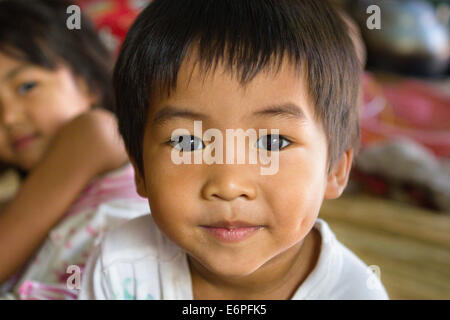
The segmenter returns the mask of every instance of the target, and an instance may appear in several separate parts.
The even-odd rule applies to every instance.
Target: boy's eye
[[[25,94],[30,91],[35,87],[36,87],[37,83],[35,82],[25,82],[20,85],[18,89],[18,93],[21,95]]]
[[[169,141],[172,146],[176,149],[184,152],[188,152],[203,149],[205,146],[202,140],[194,136],[190,135],[184,135],[182,136],[176,136],[174,137]]]
[[[282,136],[276,135],[268,135],[261,137],[256,143],[258,148],[262,148],[266,149],[270,151],[278,151],[284,148],[290,144],[291,142]]]

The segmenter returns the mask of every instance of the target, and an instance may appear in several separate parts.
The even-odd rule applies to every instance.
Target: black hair
[[[143,135],[148,111],[152,104],[152,92],[166,87],[168,96],[171,90],[176,90],[177,74],[183,60],[195,46],[202,71],[206,72],[217,65],[220,60],[230,72],[237,75],[243,85],[253,79],[261,70],[273,66],[279,66],[286,55],[296,69],[304,71],[309,97],[314,106],[315,118],[321,121],[328,139],[328,167],[349,147],[357,148],[359,140],[358,108],[361,68],[346,24],[331,4],[323,0],[154,0],[139,16],[129,31],[120,52],[113,76],[113,82],[116,99],[116,113],[119,123],[119,129],[131,158],[135,161],[139,170],[143,173],[142,151]]]
[[[66,10],[73,3],[63,0],[0,0],[0,52],[12,57],[49,69],[54,69],[61,63],[69,67],[73,74],[82,78],[86,83],[92,94],[98,96],[98,105],[112,111],[114,104],[111,79],[113,63],[111,54],[102,42],[93,25],[85,15],[81,12],[81,29],[70,30],[66,24],[69,15]]]

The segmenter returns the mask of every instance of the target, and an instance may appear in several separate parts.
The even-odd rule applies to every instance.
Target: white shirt
[[[152,216],[148,214],[131,220],[116,229],[109,231],[102,243],[95,249],[82,276],[82,286],[79,299],[137,299],[192,300],[193,296],[191,279],[186,252],[175,244],[160,231],[154,222]],[[338,241],[326,222],[318,218],[313,228],[317,228],[322,238],[321,250],[316,266],[292,296],[292,300],[307,299],[390,299],[380,280],[371,269],[351,251]]]

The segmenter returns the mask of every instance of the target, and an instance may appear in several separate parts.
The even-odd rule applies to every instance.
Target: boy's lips
[[[223,220],[210,224],[204,226],[207,227],[226,228],[232,229],[235,228],[240,228],[249,227],[260,226],[256,224],[243,221],[229,221]]]
[[[227,221],[219,221],[221,222],[214,223],[210,225],[202,225],[201,227],[205,229],[205,231],[219,240],[226,242],[238,242],[243,240],[249,237],[254,234],[264,226],[262,226],[240,221],[229,222]]]

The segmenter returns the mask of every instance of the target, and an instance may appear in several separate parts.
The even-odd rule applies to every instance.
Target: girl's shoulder
[[[114,129],[114,134],[116,137],[117,122],[115,117],[113,113],[107,110],[103,109],[93,109],[88,111],[81,114],[70,121],[61,129],[61,133],[75,134],[79,135],[84,133],[89,134],[95,133],[96,134],[101,134],[100,137],[105,139],[108,135],[109,137],[108,133],[112,133]]]
[[[82,159],[85,158],[88,163],[92,163],[95,167],[96,172],[106,172],[120,167],[127,162],[127,156],[123,141],[119,133],[116,119],[113,113],[109,111],[101,109],[93,109],[82,114],[72,120],[63,126],[58,133],[54,143],[63,149],[67,149],[67,154],[72,154],[76,153],[78,158]]]

